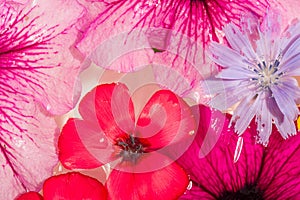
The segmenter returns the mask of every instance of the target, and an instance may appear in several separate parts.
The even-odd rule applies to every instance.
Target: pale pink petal
[[[1,93],[0,124],[0,161],[1,165],[0,174],[0,179],[3,180],[1,187],[0,194],[1,198],[6,199],[13,199],[19,194],[28,191],[40,191],[43,182],[47,177],[51,176],[53,168],[58,162],[55,146],[58,132],[54,119],[44,114],[42,109],[30,98],[25,98],[21,96],[12,94],[9,95],[9,99],[4,100],[5,96]]]
[[[119,55],[112,58],[114,60],[121,56],[126,55],[122,51],[127,50],[129,45],[131,50],[144,51],[149,55],[153,54],[153,50],[148,51],[144,49],[145,45],[157,51],[168,51],[174,42],[180,44],[173,48],[176,54],[180,54],[183,49],[188,52],[183,58],[187,58],[188,56],[196,58],[199,53],[203,55],[208,42],[212,40],[218,41],[223,37],[221,31],[224,25],[230,21],[238,25],[240,16],[244,13],[251,12],[258,17],[263,15],[268,4],[268,2],[264,0],[259,1],[255,3],[251,1],[236,1],[228,2],[224,0],[206,1],[175,1],[171,0],[163,1],[153,1],[149,2],[145,0],[128,1],[122,0],[116,0],[114,1],[88,1],[98,5],[99,9],[99,14],[84,33],[83,38],[76,47],[87,56],[92,53],[92,60],[96,62],[99,66],[115,70],[130,71],[132,67],[121,67],[107,61],[107,57],[111,57],[110,52]],[[130,43],[123,39],[112,42],[104,48],[103,44],[112,39],[125,33],[130,37],[135,36],[139,33],[136,41]],[[190,51],[195,44],[199,44],[200,48],[196,51]],[[136,59],[131,65],[137,66],[133,70],[135,70],[141,67],[140,63],[135,63]],[[190,44],[181,43],[185,38],[189,38]],[[96,57],[93,52],[97,48],[100,53]],[[140,44],[140,38],[149,38],[145,41]],[[148,61],[142,57],[142,60]],[[106,51],[112,49],[114,51]],[[109,64],[113,66],[106,66]]]
[[[1,64],[3,71],[1,74],[1,79],[14,88],[17,93],[33,97],[49,111],[53,114],[61,114],[66,112],[72,108],[76,102],[79,95],[80,87],[77,82],[77,76],[79,72],[80,61],[74,58],[70,49],[76,38],[76,33],[72,26],[80,16],[82,12],[81,7],[75,1],[65,1],[57,0],[53,1],[41,0],[29,4],[21,10],[14,10],[13,6],[9,3],[0,8],[2,13],[5,13],[1,17],[2,21],[1,26],[2,32],[0,37],[1,43],[0,48],[1,56]]]
[[[205,59],[200,55],[195,59],[186,59],[184,54],[178,55],[165,51],[166,52],[157,53],[155,54],[152,65],[154,75],[157,82],[162,87],[170,90],[182,97],[188,97],[199,103],[205,103],[209,100],[205,98],[205,92],[203,86],[206,78],[216,73],[217,69],[215,67],[207,57],[206,59],[206,63],[202,65],[202,62],[196,62]]]

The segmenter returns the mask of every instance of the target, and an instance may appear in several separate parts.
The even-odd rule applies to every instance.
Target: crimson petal
[[[100,128],[93,124],[90,124],[86,121],[70,118],[64,126],[61,132],[58,143],[59,153],[59,159],[65,168],[70,169],[87,169],[96,168],[102,165],[105,159],[110,156],[110,153],[104,150],[110,149],[109,148],[110,143],[106,139]],[[99,157],[97,157],[102,159],[100,160],[96,158],[97,152]]]
[[[107,198],[107,192],[104,186],[100,182],[95,179],[85,175],[75,172],[71,172],[73,173],[69,173],[51,177],[45,181],[43,189],[44,199],[47,200],[59,199],[78,200],[86,199],[93,200],[99,200]]]
[[[95,88],[84,97],[80,104],[79,110],[81,115],[82,115],[83,119],[90,121],[94,121],[98,120],[98,122],[105,135],[114,143],[117,138],[127,137],[127,133],[133,133],[134,129],[134,123],[135,119],[134,114],[134,107],[127,88],[124,84],[118,83],[119,84],[114,83],[110,84],[106,84],[100,85]]]
[[[173,162],[165,161],[170,164],[160,169],[153,171],[140,173],[139,166],[131,163],[121,163],[120,165],[127,165],[126,167],[127,169],[131,168],[131,170],[126,170],[126,172],[121,170],[112,170],[112,171],[106,183],[107,189],[108,187],[109,199],[123,200],[132,199],[155,199],[160,200],[176,199],[184,193],[189,182],[188,177],[184,171],[176,162]],[[145,166],[142,163],[144,162],[149,164],[154,162],[151,157],[146,156],[140,159],[141,166]],[[122,169],[122,167],[118,165],[118,168]],[[165,157],[166,161],[169,159]]]
[[[195,131],[195,126],[194,119],[192,115],[191,111],[186,103],[173,93],[167,90],[160,90],[153,95],[147,103],[140,114],[137,123],[136,132],[136,136],[140,138],[143,143],[147,144],[147,151],[153,151],[177,142],[184,138],[190,137],[188,136]]]
[[[29,192],[25,193],[19,196],[16,200],[43,200],[43,198],[39,193],[35,192]]]

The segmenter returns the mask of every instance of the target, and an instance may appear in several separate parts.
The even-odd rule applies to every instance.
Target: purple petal
[[[223,67],[228,68],[232,68],[239,69],[241,68],[248,69],[247,67],[247,63],[244,61],[247,60],[236,51],[228,47],[215,42],[212,42],[209,47],[209,53],[212,60],[216,63]]]
[[[247,129],[250,123],[254,117],[257,113],[259,109],[260,101],[259,97],[258,97],[254,99],[253,96],[250,95],[244,99],[240,102],[238,106],[235,110],[232,118],[232,122],[235,122],[235,131],[240,135]]]
[[[255,121],[257,124],[257,130],[259,138],[258,137],[258,142],[266,146],[268,144],[270,135],[271,135],[272,131],[272,116],[270,112],[268,110],[266,98],[270,98],[267,96],[261,99],[260,100],[261,104],[259,109],[261,112],[257,114]]]
[[[299,94],[299,88],[295,87],[295,83],[296,83],[295,79],[291,78],[285,78],[283,81],[283,83],[281,87],[280,83],[276,86],[271,88],[273,96],[274,96],[276,103],[277,101],[278,106],[281,111],[287,118],[287,119],[292,121],[296,120],[297,116],[298,116],[299,112],[298,108],[295,102],[296,99],[294,97],[295,92]],[[286,90],[286,87],[291,87],[297,89],[293,92],[289,91],[289,90],[290,89]]]
[[[227,39],[231,47],[236,51],[243,54],[250,60],[257,60],[257,55],[256,55],[250,42],[246,35],[241,33],[241,32],[237,26],[231,23],[229,23],[229,24],[225,26],[224,31]]]

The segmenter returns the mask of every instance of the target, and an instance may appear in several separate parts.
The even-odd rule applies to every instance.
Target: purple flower
[[[190,176],[191,182],[190,186],[186,192],[180,199],[218,199],[222,200],[241,199],[271,200],[276,199],[300,199],[300,169],[299,165],[300,153],[300,134],[286,141],[282,138],[277,130],[273,130],[269,146],[267,147],[257,144],[253,136],[256,134],[252,124],[246,131],[243,138],[244,144],[240,152],[240,158],[234,163],[235,151],[235,144],[239,141],[239,137],[235,134],[233,129],[228,127],[230,116],[228,116],[224,124],[217,124],[218,127],[224,127],[216,143],[212,143],[206,142],[206,147],[212,147],[211,152],[205,156],[201,156],[203,151],[205,151],[204,144],[204,139],[211,126],[214,126],[215,119],[225,117],[221,112],[213,111],[207,107],[199,106],[199,112],[200,118],[198,131],[195,139],[190,147],[178,161],[178,162],[187,172]],[[211,133],[211,138],[216,133]]]
[[[242,22],[242,30],[231,23],[225,26],[224,31],[230,47],[213,42],[209,48],[212,60],[223,68],[217,76],[224,85],[224,90],[219,90],[213,100],[210,102],[213,107],[220,109],[227,109],[240,102],[234,110],[231,122],[234,123],[235,131],[240,135],[246,130],[249,124],[254,117],[257,125],[258,138],[258,142],[267,145],[272,131],[272,123],[276,123],[275,124],[283,138],[296,134],[296,129],[294,123],[299,113],[297,105],[300,99],[300,91],[297,80],[293,76],[300,76],[300,40],[299,36],[300,32],[300,23],[297,21],[280,34],[280,25],[278,21],[279,16],[274,12],[269,12],[261,25],[259,25],[258,20],[253,18],[249,18]]]

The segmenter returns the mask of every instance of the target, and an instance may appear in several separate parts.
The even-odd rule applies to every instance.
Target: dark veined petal
[[[300,147],[299,132],[298,130],[297,135],[288,139],[283,139],[278,132],[274,126],[268,148],[267,146],[265,156],[263,162],[261,163],[262,167],[262,171],[260,176],[258,179],[258,183],[259,187],[265,190],[265,199],[300,199],[300,169],[299,165],[300,153]]]
[[[155,164],[155,160],[152,160],[153,157],[149,156],[142,156],[142,157],[138,164],[125,163],[120,163],[116,168],[122,169],[126,169],[126,171],[113,169],[110,174],[106,183],[106,188],[108,189],[109,199],[123,200],[132,199],[142,199],[149,200],[153,199],[164,200],[169,200],[176,199],[185,192],[188,183],[188,177],[183,169],[175,162],[169,162],[170,159],[164,156],[165,161],[169,164],[162,168],[152,171],[140,173],[142,171],[139,167],[147,167],[147,163],[149,165]],[[158,155],[154,157],[156,159]],[[160,157],[163,157],[161,154]]]
[[[78,97],[80,87],[77,85],[77,75],[79,71],[79,60],[74,59],[69,49],[74,42],[77,36],[75,30],[71,29],[72,26],[81,15],[83,11],[81,7],[76,3],[69,1],[62,1],[58,0],[54,1],[42,0],[31,6],[32,2],[28,2],[25,7],[20,6],[17,10],[14,5],[8,2],[1,6],[0,41],[0,77],[1,83],[0,90],[5,91],[8,97],[12,92],[21,94],[25,96],[33,97],[52,114],[61,114],[70,110],[73,106]],[[51,4],[52,10],[47,8]]]
[[[70,200],[80,200],[84,199],[95,200],[103,200],[107,199],[107,192],[104,186],[97,180],[88,176],[75,172],[70,172],[72,173],[63,174],[56,176],[51,177],[45,181],[43,188],[43,194],[45,200],[63,199]]]
[[[231,21],[238,24],[240,16],[249,11],[258,17],[263,15],[268,5],[266,0],[256,1],[258,2],[240,0],[236,1],[218,0],[206,1],[169,0],[161,1],[156,0],[154,1],[139,0],[131,1],[118,0],[112,1],[102,1],[100,0],[96,2],[100,5],[99,14],[95,19],[88,30],[86,30],[84,39],[78,45],[79,49],[88,55],[105,41],[118,34],[126,32],[130,32],[135,29],[143,28],[148,36],[150,45],[154,48],[160,50],[165,50],[170,43],[171,45],[174,35],[177,42],[176,35],[186,35],[192,40],[191,44],[187,46],[179,45],[176,50],[178,54],[184,48],[190,49],[194,43],[200,42],[204,50],[208,41],[213,40],[218,41],[219,33],[224,25]],[[101,58],[92,56],[96,63],[100,63],[106,56]],[[170,30],[174,31],[176,34],[171,36]],[[194,57],[200,52],[194,52]],[[95,34],[100,32],[103,34]],[[125,39],[122,43],[126,43]],[[122,70],[117,68],[114,70]],[[153,31],[152,28],[157,29]]]
[[[23,96],[11,94],[6,101],[1,100],[0,115],[0,160],[1,164],[0,175],[0,179],[4,180],[1,186],[0,195],[2,199],[14,199],[17,195],[26,191],[38,191],[41,189],[42,183],[47,177],[51,176],[53,168],[58,162],[55,146],[57,135],[57,127],[54,119],[44,114],[42,109],[34,104],[37,104],[30,98],[24,98]],[[2,93],[0,93],[1,99],[8,98]],[[15,100],[12,102],[8,100]]]
[[[249,128],[243,135],[243,145],[239,159],[235,163],[234,161],[236,145],[239,137],[234,133],[233,129],[228,127],[230,119],[226,119],[222,124],[211,124],[211,113],[210,108],[200,107],[199,111],[204,120],[200,118],[198,131],[195,139],[192,145],[178,161],[178,162],[187,172],[193,182],[193,185],[191,191],[187,191],[186,196],[196,195],[192,197],[196,199],[198,194],[207,199],[221,199],[222,195],[225,195],[225,192],[235,192],[243,188],[247,184],[252,184],[256,183],[256,179],[260,171],[262,159],[264,159],[263,146],[256,144],[252,132],[248,132]],[[204,140],[208,128],[212,126],[224,127],[223,128],[218,139],[210,143],[206,142],[206,146],[209,145],[211,150],[206,156],[201,156],[203,149]],[[257,130],[252,128],[253,132]],[[193,189],[193,187],[198,187],[197,189]],[[219,112],[221,117],[223,114]]]

